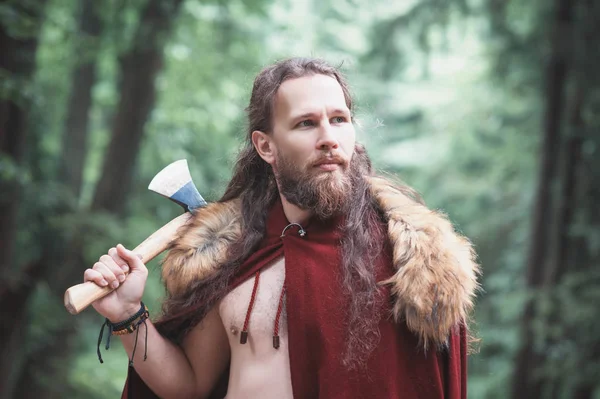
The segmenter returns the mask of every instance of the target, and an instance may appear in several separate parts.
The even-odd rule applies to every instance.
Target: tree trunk
[[[11,162],[10,169],[15,171],[14,175],[0,182],[0,272],[4,278],[13,268],[16,225],[16,218],[19,207],[19,202],[21,189],[19,179],[21,172],[21,164],[25,139],[25,122],[26,118],[25,109],[9,99],[1,99],[0,104],[0,154],[7,159],[0,162]],[[0,35],[6,33],[0,30]],[[3,48],[0,52],[4,53]]]
[[[15,89],[0,98],[0,155],[12,164],[11,169],[15,170],[15,175],[0,181],[0,273],[4,274],[12,265],[16,224],[16,215],[19,207],[20,189],[19,177],[22,173],[21,169],[25,146],[27,126],[26,122],[30,99],[24,93],[28,93],[27,86],[35,68],[35,57],[37,45],[38,28],[29,32],[27,36],[17,36],[5,26],[0,25],[0,70],[4,71],[15,85]],[[39,26],[42,18],[43,1],[38,9],[26,10],[17,9],[18,14],[22,12]],[[8,6],[17,8],[16,4]]]
[[[136,34],[133,49],[120,58],[121,76],[121,95],[113,125],[111,140],[106,153],[101,177],[97,185],[92,207],[95,210],[104,210],[121,214],[125,211],[125,201],[130,188],[145,124],[149,117],[155,102],[155,79],[163,65],[163,45],[166,35],[169,31],[181,0],[162,1],[158,0],[149,0],[142,14],[140,27]]]
[[[562,278],[569,270],[568,249],[572,243],[570,237],[570,230],[572,226],[574,212],[577,203],[576,194],[577,178],[576,173],[582,161],[581,149],[583,141],[581,134],[583,130],[582,108],[584,101],[584,90],[582,85],[578,84],[570,104],[572,104],[569,120],[568,136],[564,139],[561,157],[560,190],[558,194],[556,212],[556,221],[552,229],[551,246],[552,254],[545,277],[544,285],[551,286],[559,283]]]
[[[67,186],[74,198],[78,199],[81,191],[83,171],[87,154],[88,129],[89,113],[92,102],[92,89],[96,79],[96,59],[99,47],[101,23],[96,11],[97,4],[103,4],[93,0],[84,0],[82,6],[81,15],[79,19],[79,30],[83,39],[77,49],[83,54],[83,59],[73,72],[71,80],[72,84],[62,145],[62,153],[60,164],[59,178]]]
[[[585,284],[574,289],[573,293],[582,303],[587,301],[586,295],[578,293],[587,289],[595,290],[597,285],[597,271],[600,264],[600,254],[593,249],[593,235],[577,233],[573,226],[581,230],[581,220],[577,216],[586,215],[584,224],[591,232],[600,225],[600,212],[597,204],[600,197],[600,170],[597,156],[591,155],[583,150],[584,144],[594,143],[599,145],[598,123],[591,117],[597,107],[594,101],[594,94],[600,92],[600,79],[597,72],[600,49],[597,44],[600,39],[600,30],[596,27],[600,16],[600,9],[595,0],[581,0],[577,12],[577,24],[579,55],[574,70],[577,82],[570,122],[572,133],[567,144],[567,166],[565,173],[569,183],[562,192],[568,195],[564,212],[569,234],[564,234],[569,243],[558,249],[563,256],[563,265],[569,265],[568,273],[575,276],[589,276]],[[598,320],[590,316],[589,320],[579,320],[565,332],[565,337],[558,337],[566,341],[577,342],[579,355],[577,356],[578,364],[574,367],[582,378],[577,379],[570,396],[577,399],[591,399],[597,396],[600,386],[596,377],[598,364],[600,357],[600,337],[593,332],[598,330]],[[565,272],[564,268],[557,268],[558,279]]]
[[[551,41],[551,52],[547,67],[546,75],[545,106],[540,156],[540,165],[537,188],[533,205],[533,218],[531,226],[530,243],[526,265],[526,283],[529,291],[535,293],[543,286],[548,259],[549,237],[547,233],[548,227],[553,221],[552,185],[557,177],[555,164],[559,154],[559,146],[561,142],[561,126],[564,103],[564,94],[567,78],[568,63],[567,54],[569,34],[572,20],[572,3],[568,0],[555,0],[554,23]],[[512,398],[519,399],[538,398],[542,397],[543,382],[534,376],[542,364],[542,356],[534,350],[535,332],[533,328],[534,320],[538,317],[534,299],[527,301],[522,319],[521,347],[517,355],[512,385]]]
[[[34,263],[19,280],[15,280],[12,275],[17,271],[14,249],[16,233],[18,228],[17,218],[21,196],[21,181],[26,141],[27,127],[27,111],[30,107],[31,99],[23,93],[30,93],[27,87],[35,69],[35,56],[37,47],[39,30],[43,15],[44,1],[39,1],[36,8],[29,8],[12,4],[6,6],[13,7],[17,13],[30,19],[33,23],[33,27],[26,36],[18,36],[7,27],[0,24],[0,68],[15,85],[15,89],[0,99],[0,158],[5,158],[1,162],[9,162],[15,174],[0,182],[0,318],[5,321],[0,324],[0,366],[0,397],[10,397],[14,379],[14,367],[19,358],[14,348],[19,348],[25,321],[25,301],[32,289],[32,282],[35,278],[36,273],[40,271],[40,264]]]
[[[4,284],[0,289],[0,317],[4,320],[10,320],[10,322],[2,323],[0,330],[0,339],[2,343],[0,353],[2,357],[0,361],[0,398],[10,398],[24,357],[22,351],[28,318],[27,307],[28,300],[35,287],[36,283],[40,278],[43,266],[40,261],[27,266],[22,272],[19,280],[9,284]]]

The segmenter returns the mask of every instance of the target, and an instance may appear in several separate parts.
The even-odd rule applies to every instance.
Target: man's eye
[[[343,123],[347,120],[345,119],[347,118],[339,116],[337,117],[332,118],[332,122],[335,123]]]
[[[314,125],[313,121],[309,120],[305,120],[300,122],[299,122],[297,126],[300,127],[307,127],[312,126]]]

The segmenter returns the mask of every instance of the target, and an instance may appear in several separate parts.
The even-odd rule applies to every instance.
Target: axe
[[[192,181],[186,160],[180,160],[170,164],[158,173],[149,184],[148,189],[166,197],[185,208],[185,213],[177,217],[152,234],[131,251],[140,255],[143,262],[147,263],[165,250],[176,237],[177,231],[180,227],[186,224],[194,210],[207,205]],[[87,282],[70,287],[65,293],[64,303],[67,310],[72,314],[78,314],[93,302],[111,293],[114,289],[109,286],[101,287],[92,282]]]

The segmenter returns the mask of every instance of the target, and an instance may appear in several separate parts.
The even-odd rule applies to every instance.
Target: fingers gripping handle
[[[177,230],[187,222],[192,214],[186,213],[174,219],[150,236],[134,249],[132,251],[137,254],[141,255],[141,260],[145,263],[149,262],[159,254],[163,252],[177,236]],[[67,310],[72,314],[78,314],[93,302],[111,293],[114,289],[110,287],[101,287],[92,282],[86,282],[71,287],[66,290],[64,297],[64,303]]]

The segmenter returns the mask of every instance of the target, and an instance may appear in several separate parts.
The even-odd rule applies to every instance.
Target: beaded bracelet
[[[97,353],[100,363],[103,363],[100,350],[100,344],[101,344],[105,327],[108,327],[108,332],[105,349],[108,350],[110,346],[110,337],[113,335],[124,335],[136,332],[134,347],[129,364],[131,367],[133,364],[133,360],[137,346],[139,331],[139,326],[142,324],[146,325],[146,321],[149,317],[149,311],[142,301],[141,303],[141,307],[134,315],[123,321],[116,323],[112,323],[106,318],[101,328],[99,335],[97,347]],[[146,341],[144,358],[144,362],[147,357],[147,339],[148,335],[147,326],[146,327]]]

